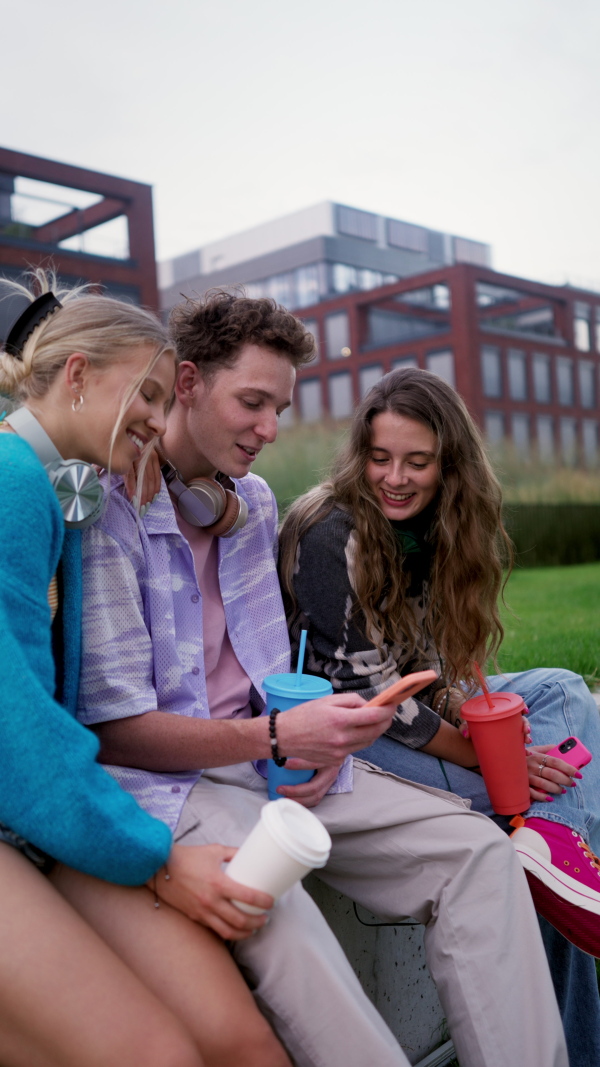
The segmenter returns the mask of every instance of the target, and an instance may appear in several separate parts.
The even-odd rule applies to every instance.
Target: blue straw
[[[296,686],[301,685],[301,677],[302,677],[304,661],[307,636],[307,630],[302,630],[299,649],[297,670],[296,675]]]

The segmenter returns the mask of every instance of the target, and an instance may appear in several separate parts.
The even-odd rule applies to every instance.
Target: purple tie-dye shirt
[[[168,491],[163,481],[159,497],[141,521],[124,494],[122,480],[115,478],[103,517],[83,533],[83,642],[78,717],[86,726],[156,710],[209,719],[203,652],[202,596],[196,577],[191,549],[178,527]],[[231,539],[219,538],[219,581],[230,639],[236,656],[251,680],[250,703],[261,713],[266,708],[261,683],[266,675],[289,670],[289,641],[276,570],[277,512],[273,495],[263,479],[249,473],[236,487],[249,504],[248,524]],[[201,775],[201,770],[163,773],[110,765],[107,769],[142,806],[174,829],[189,791]],[[330,792],[346,792],[352,789],[351,759],[347,760]]]

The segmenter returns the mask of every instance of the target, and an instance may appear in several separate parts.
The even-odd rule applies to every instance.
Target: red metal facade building
[[[62,279],[70,283],[80,281],[97,283],[109,293],[158,310],[158,299],[153,224],[152,191],[148,185],[7,149],[0,148],[0,275],[12,277],[31,267],[52,265]],[[62,243],[120,217],[125,217],[128,246],[126,254],[120,257],[93,254],[63,247]],[[48,215],[36,224],[24,223],[13,212],[12,205],[19,197],[18,179],[27,179],[65,190],[67,203],[61,207],[59,200],[47,199]],[[91,194],[89,206],[68,208],[68,190]]]
[[[319,362],[300,370],[295,400],[297,416],[309,422],[325,415],[347,417],[360,398],[381,374],[407,362],[438,373],[453,384],[492,443],[511,439],[519,451],[550,461],[559,456],[567,463],[583,461],[592,467],[598,460],[600,406],[600,294],[567,287],[555,287],[502,274],[484,267],[458,264],[411,277],[370,292],[354,292],[302,310],[301,317],[319,337]]]

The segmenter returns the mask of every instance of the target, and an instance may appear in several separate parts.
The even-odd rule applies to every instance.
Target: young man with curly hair
[[[272,754],[261,680],[268,674],[289,670],[288,637],[275,566],[277,518],[273,496],[264,481],[250,472],[257,454],[277,437],[277,418],[291,401],[296,369],[312,357],[315,343],[300,321],[272,302],[219,292],[176,308],[171,321],[180,359],[174,403],[162,443],[165,477],[158,498],[140,522],[121,484],[114,485],[104,517],[85,536],[84,652],[79,716],[100,735],[103,762],[140,803],[173,827],[176,841],[239,845],[257,820],[267,795],[260,761]],[[532,1067],[567,1067],[562,1030],[539,931],[524,875],[511,843],[488,819],[467,810],[460,799],[412,785],[349,757],[387,729],[395,708],[367,709],[358,695],[344,694],[301,705],[276,719],[276,739],[280,755],[298,757],[317,769],[312,781],[284,792],[315,810],[334,839],[330,862],[319,874],[324,881],[390,921],[410,914],[425,925],[428,960],[463,1067],[506,1067],[520,1061]],[[279,901],[257,936],[234,941],[233,952],[258,1000],[297,1064],[308,1067],[406,1066],[406,1057],[366,998],[315,904],[299,884]],[[182,484],[202,496],[215,478],[243,501],[234,536],[214,536],[220,526],[193,525]],[[213,899],[201,902],[200,919],[220,933],[242,923],[225,891],[221,870],[214,870]]]

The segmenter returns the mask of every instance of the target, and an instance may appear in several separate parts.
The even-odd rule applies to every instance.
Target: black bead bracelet
[[[281,713],[281,710],[277,708],[273,708],[270,712],[269,717],[269,737],[271,748],[271,757],[277,766],[282,767],[286,765],[286,757],[282,757],[279,755],[276,735],[276,716]]]

